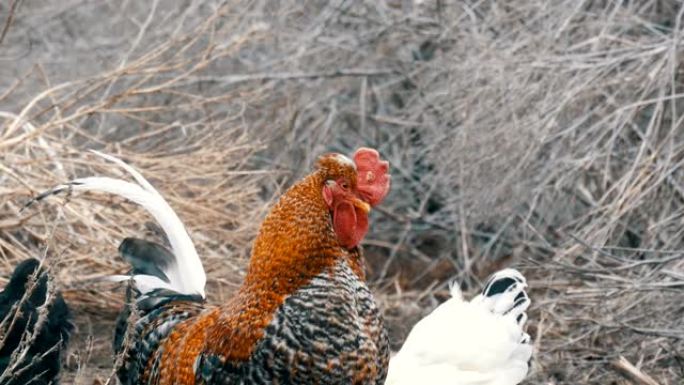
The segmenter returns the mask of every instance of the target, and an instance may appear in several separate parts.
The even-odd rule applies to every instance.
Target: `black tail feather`
[[[66,350],[70,335],[74,328],[69,310],[60,292],[54,290],[49,292],[48,275],[40,266],[38,259],[29,259],[20,263],[15,269],[8,284],[0,294],[0,319],[2,327],[0,331],[0,376],[2,385],[37,384],[58,383],[62,352]],[[46,318],[40,320],[40,308],[47,306]]]
[[[157,243],[137,238],[125,238],[121,243],[118,249],[123,258],[133,267],[132,274],[142,274],[155,276],[168,283],[170,282],[168,277],[163,271],[175,261],[175,258],[171,252],[163,246]]]

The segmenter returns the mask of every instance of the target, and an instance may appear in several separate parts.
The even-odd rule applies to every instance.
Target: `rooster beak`
[[[352,202],[355,207],[361,210],[366,214],[370,213],[371,208],[370,204],[362,200],[354,197]]]

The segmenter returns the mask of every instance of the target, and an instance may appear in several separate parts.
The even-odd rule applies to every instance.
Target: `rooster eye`
[[[340,183],[340,185],[343,189],[347,189],[348,187],[348,183],[343,181],[343,182]]]

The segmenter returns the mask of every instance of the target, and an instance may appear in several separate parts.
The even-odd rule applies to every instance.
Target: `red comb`
[[[389,191],[390,185],[389,162],[380,160],[379,154],[376,150],[368,148],[360,148],[355,153],[353,157],[357,170],[358,177],[357,184],[358,191],[368,203],[374,206],[380,203],[385,197]]]

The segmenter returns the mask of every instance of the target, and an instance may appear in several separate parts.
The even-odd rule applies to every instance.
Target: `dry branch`
[[[634,383],[636,385],[659,385],[659,383],[649,376],[630,363],[625,357],[620,356],[617,360],[613,361],[612,364],[623,376]]]

